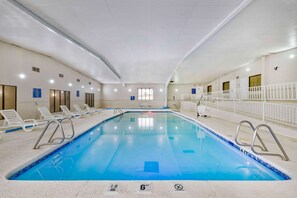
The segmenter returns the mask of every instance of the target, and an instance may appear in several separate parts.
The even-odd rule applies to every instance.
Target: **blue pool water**
[[[204,128],[198,125],[180,117],[173,113],[135,113],[126,113],[122,116],[116,117],[100,124],[87,132],[68,145],[54,152],[36,163],[13,175],[10,179],[19,180],[285,180],[280,175],[269,169],[241,152],[220,139]]]

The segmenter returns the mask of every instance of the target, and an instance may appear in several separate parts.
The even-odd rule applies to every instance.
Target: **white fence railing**
[[[207,93],[206,95],[214,97],[233,99],[248,100],[297,100],[297,81],[292,83],[277,84],[271,85],[266,85],[254,87],[236,89],[228,91],[220,91]]]
[[[272,85],[268,85],[256,87],[252,87],[244,89],[243,88],[229,91],[220,91],[204,94],[203,101],[202,101],[205,105],[234,112],[235,113],[245,114],[262,119],[264,121],[271,121],[280,123],[292,126],[297,127],[297,81],[292,83],[278,84]],[[186,101],[191,101],[195,102],[199,101],[201,95],[182,94],[180,99]],[[283,101],[287,101],[288,104],[283,103]],[[274,103],[267,101],[275,101]]]
[[[271,121],[297,127],[297,104],[295,105],[282,104],[266,102],[251,101],[231,100],[222,99],[216,98],[218,99],[206,100],[202,101],[204,105],[220,109],[231,111],[235,113],[243,114],[262,119],[262,121]]]

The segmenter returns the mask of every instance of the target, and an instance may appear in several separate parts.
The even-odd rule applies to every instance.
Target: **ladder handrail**
[[[289,158],[282,146],[275,134],[271,127],[269,125],[265,124],[262,124],[258,125],[255,129],[252,142],[251,145],[251,150],[255,153],[259,155],[265,155],[278,156],[282,158],[282,160],[287,161],[289,160]],[[257,136],[258,132],[261,127],[266,127],[271,134],[274,139],[275,140],[283,155],[278,154],[274,153],[263,153],[262,151],[262,153],[255,151],[254,146],[255,140]]]
[[[244,120],[240,122],[237,127],[237,131],[235,135],[235,141],[238,145],[243,146],[251,146],[251,144],[243,143],[241,143],[238,139],[239,134],[240,130],[242,124],[247,123],[251,127],[254,132],[255,130],[255,128],[251,122],[247,120]],[[259,147],[262,151],[268,151],[268,150],[261,137],[257,134],[256,136],[260,142],[262,146],[258,145],[254,145],[255,147]]]
[[[114,113],[115,115],[118,111],[120,114],[124,114],[123,113],[122,109],[118,108],[114,108]]]
[[[36,142],[33,148],[34,149],[38,149],[42,146],[47,145],[52,145],[61,144],[66,139],[70,139],[75,136],[75,132],[72,120],[71,118],[64,118],[60,120],[54,120],[48,121],[48,122],[43,131]],[[55,129],[50,137],[47,142],[48,143],[41,144],[39,145],[40,142],[44,135],[48,129],[51,124],[52,126],[52,123],[56,123],[57,125]],[[66,137],[65,134],[64,129],[62,123],[66,120],[70,120],[72,132],[72,134],[70,137]],[[61,126],[61,131],[62,137],[57,138],[53,138],[57,131]],[[62,140],[58,142],[53,142],[58,139]]]

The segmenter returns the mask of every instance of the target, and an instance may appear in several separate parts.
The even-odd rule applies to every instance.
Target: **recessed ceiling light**
[[[250,68],[246,68],[246,71],[250,71]]]
[[[133,89],[128,89],[129,92],[133,91],[131,90]]]
[[[50,84],[54,84],[56,82],[52,79],[50,79],[49,82]]]
[[[91,87],[91,91],[92,90],[95,88]]]
[[[175,89],[175,92],[178,92],[178,89]]]
[[[22,73],[23,74],[19,74],[19,78],[23,79],[26,78],[26,75]]]
[[[295,54],[292,54],[288,57],[292,59],[295,57]]]
[[[68,86],[71,87],[72,85],[72,83],[69,83]]]
[[[160,92],[163,92],[163,89],[161,87]]]
[[[84,89],[84,86],[82,84],[81,88]]]
[[[114,91],[115,92],[119,91],[115,88]]]
[[[99,91],[100,91],[100,88],[96,89]]]

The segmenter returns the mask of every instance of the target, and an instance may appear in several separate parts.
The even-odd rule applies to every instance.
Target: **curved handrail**
[[[114,108],[114,114],[118,113],[117,112],[121,114],[123,114],[123,111],[119,108]]]
[[[71,118],[64,118],[60,120],[54,120],[48,121],[48,122],[46,126],[36,142],[33,148],[34,149],[38,149],[42,146],[47,145],[53,145],[60,144],[66,140],[64,139],[70,139],[74,137],[75,133],[73,123]],[[52,126],[52,123],[56,123],[57,125],[55,129],[49,139],[47,143],[41,144],[39,145],[40,142],[42,138],[48,129],[51,124]],[[65,134],[64,129],[62,123],[66,120],[70,120],[72,130],[72,134],[70,137],[66,137]],[[61,126],[61,129],[62,137],[57,138],[53,138],[57,131]],[[60,141],[58,142],[53,142],[58,139],[60,139]]]
[[[238,139],[239,134],[240,130],[242,124],[246,123],[250,125],[249,126],[253,129],[251,130],[255,131],[255,128],[251,122],[247,120],[244,120],[240,122],[237,127],[237,131],[235,135],[235,141],[238,145],[243,146],[251,146],[251,144],[243,143],[241,143]],[[262,146],[258,145],[254,145],[255,147],[259,147],[262,151],[268,151],[267,147],[266,146],[259,135],[257,134],[256,136],[260,142]]]
[[[282,160],[287,161],[289,160],[289,158],[286,153],[281,144],[277,138],[275,134],[271,128],[271,127],[266,124],[261,124],[257,126],[254,132],[253,139],[251,144],[251,148],[253,152],[259,155],[265,155],[278,156],[282,158]],[[276,142],[281,151],[283,155],[282,155],[275,153],[263,153],[255,151],[254,146],[255,140],[258,134],[258,132],[261,127],[266,127]]]
[[[62,134],[64,134],[65,138],[64,136],[64,139],[69,139],[73,138],[75,134],[73,122],[71,118],[64,118],[59,121],[61,126]],[[70,137],[67,137],[65,134],[64,129],[62,124],[65,120],[69,120],[71,125],[72,133]],[[52,142],[57,139],[62,139],[60,138],[54,138],[53,140],[53,137],[55,133],[55,131],[50,138],[49,141],[50,142]]]

